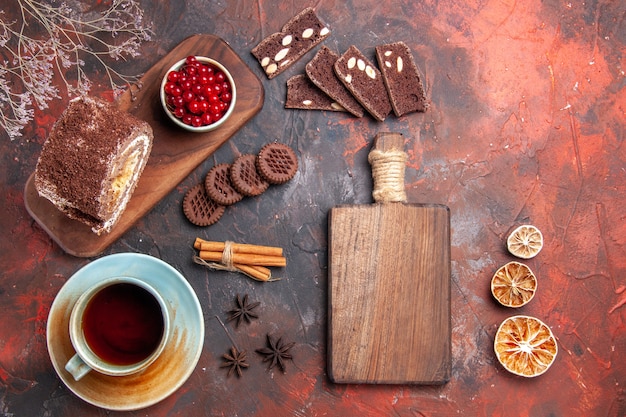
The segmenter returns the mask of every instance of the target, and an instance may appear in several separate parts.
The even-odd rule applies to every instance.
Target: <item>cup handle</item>
[[[78,354],[75,354],[67,363],[64,368],[74,377],[75,381],[79,381],[83,377],[92,370],[82,359]]]

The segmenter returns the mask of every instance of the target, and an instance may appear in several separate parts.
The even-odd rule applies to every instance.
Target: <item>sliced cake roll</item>
[[[124,211],[150,155],[153,137],[153,131],[149,124],[115,108],[112,104],[95,98],[80,97],[71,101],[66,109],[55,123],[42,149],[35,171],[35,186],[40,196],[45,197],[69,217],[89,225],[96,234],[110,231]]]

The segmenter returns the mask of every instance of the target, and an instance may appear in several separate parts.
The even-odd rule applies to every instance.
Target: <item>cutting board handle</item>
[[[376,135],[373,146],[368,156],[368,160],[372,168],[373,186],[373,198],[378,203],[401,202],[406,202],[407,200],[404,184],[405,168],[407,159],[407,155],[404,149],[404,138],[401,133],[385,132],[381,132]]]

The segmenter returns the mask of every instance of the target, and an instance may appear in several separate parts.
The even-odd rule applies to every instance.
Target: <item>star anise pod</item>
[[[236,299],[236,308],[228,312],[229,316],[228,321],[236,320],[236,327],[238,328],[240,324],[244,321],[250,323],[252,319],[258,318],[258,315],[252,312],[252,310],[259,306],[261,302],[256,302],[250,303],[248,300],[248,294],[244,295],[243,300],[238,293]]]
[[[286,371],[285,364],[285,360],[293,358],[289,351],[295,344],[295,342],[285,343],[282,341],[282,337],[275,340],[271,335],[267,334],[267,346],[256,350],[256,352],[264,357],[263,362],[270,362],[268,370],[277,365],[284,374]]]
[[[229,376],[233,373],[236,373],[238,377],[242,377],[242,370],[249,367],[249,365],[246,361],[247,357],[247,354],[245,350],[240,352],[233,346],[230,350],[230,354],[227,353],[222,356],[225,362],[221,366],[222,368],[229,367],[227,376]]]

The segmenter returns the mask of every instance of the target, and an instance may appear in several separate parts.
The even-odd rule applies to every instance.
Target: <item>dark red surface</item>
[[[353,44],[372,56],[375,45],[400,40],[409,44],[422,71],[431,108],[424,114],[413,114],[379,123],[370,118],[356,119],[340,113],[284,110],[287,77],[302,72],[310,54],[283,74],[269,82],[249,51],[305,6],[279,1],[196,2],[145,2],[146,19],[155,23],[155,40],[143,46],[141,56],[120,64],[120,70],[143,72],[186,37],[195,33],[212,33],[224,38],[264,82],[266,104],[258,115],[188,177],[105,253],[139,252],[157,256],[181,271],[196,291],[203,308],[207,333],[203,353],[191,378],[175,394],[156,405],[129,415],[172,416],[320,416],[324,415],[397,416],[626,416],[626,205],[626,152],[623,144],[626,95],[626,16],[622,2],[510,1],[465,2],[449,1],[322,1],[312,4],[333,32],[324,44],[340,53]],[[442,387],[332,385],[326,375],[327,212],[338,204],[371,204],[370,172],[366,157],[373,138],[380,131],[398,131],[411,139],[406,183],[410,202],[443,203],[451,208],[452,246],[452,378]],[[64,387],[52,368],[46,346],[46,319],[55,294],[69,277],[89,260],[66,255],[30,217],[24,208],[22,190],[33,169],[48,130],[68,102],[64,99],[39,112],[22,139],[1,138],[0,189],[5,208],[0,220],[0,415],[101,416],[106,412],[83,402]],[[186,190],[201,181],[212,165],[233,161],[238,154],[258,152],[265,143],[277,140],[293,146],[301,164],[294,180],[230,207],[216,225],[203,229],[187,223],[180,204]],[[524,379],[508,373],[496,362],[492,347],[494,332],[504,318],[517,313],[535,315],[552,327],[561,349],[552,369],[536,379]],[[503,244],[509,228],[521,222],[537,225],[545,236],[545,248],[528,263],[540,280],[534,301],[518,311],[499,307],[488,292],[493,271],[511,259]],[[212,272],[192,262],[194,237],[283,246],[289,266],[274,271],[281,281],[261,284],[228,272]],[[270,370],[253,351],[263,346],[267,332],[295,343],[286,374]],[[237,293],[249,293],[251,301],[261,301],[258,320],[237,327],[225,321]],[[218,367],[233,342],[248,352],[250,366],[239,380]],[[110,98],[103,79],[96,83],[96,93]]]

